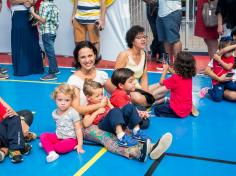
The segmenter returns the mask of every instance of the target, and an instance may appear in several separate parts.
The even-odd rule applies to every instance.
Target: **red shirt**
[[[131,99],[130,101],[130,96],[128,95],[127,94],[124,90],[120,89],[117,88],[112,94],[110,100],[111,104],[115,107],[121,108],[122,107],[129,103],[130,103]]]
[[[220,77],[221,76],[226,73],[230,72],[230,71],[225,69],[215,60],[213,60],[213,71],[216,75]],[[230,64],[230,63],[234,65],[234,57],[232,56],[225,58],[227,57],[222,56],[221,59],[222,61],[228,64]],[[212,84],[215,85],[219,83],[218,81],[212,79]]]
[[[97,115],[97,117],[93,120],[93,124],[95,125],[99,124],[100,121],[107,115],[110,110],[110,107],[108,106],[103,107],[105,108],[105,112],[101,114]]]
[[[192,105],[192,78],[187,79],[183,79],[180,75],[177,74],[173,74],[171,77],[165,80],[164,81],[164,86],[168,89],[170,89],[170,106],[175,113],[179,116],[183,118],[187,116],[191,113]]]

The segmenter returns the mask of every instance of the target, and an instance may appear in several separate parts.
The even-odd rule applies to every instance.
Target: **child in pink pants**
[[[47,154],[46,161],[49,162],[53,162],[59,157],[58,153],[60,154],[68,153],[76,148],[78,153],[83,153],[85,152],[82,147],[83,143],[82,127],[81,123],[81,119],[79,113],[75,109],[71,107],[71,104],[75,95],[74,90],[71,86],[65,84],[61,84],[53,92],[52,96],[55,101],[57,105],[57,109],[53,111],[52,116],[55,121],[56,125],[56,133],[45,133],[41,134],[40,139],[41,144],[44,149],[48,155]]]

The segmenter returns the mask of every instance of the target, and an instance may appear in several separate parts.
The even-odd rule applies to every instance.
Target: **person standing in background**
[[[100,38],[99,31],[103,30],[105,25],[105,20],[106,4],[106,0],[74,0],[74,5],[72,15],[72,23],[74,30],[74,38],[75,44],[76,46],[79,42],[87,40],[86,39],[86,33],[88,33],[89,39],[89,41],[94,43],[99,52],[100,48]]]
[[[157,19],[156,23],[158,36],[160,41],[164,42],[164,46],[166,51],[169,55],[171,63],[172,65],[174,60],[173,60],[176,56],[182,49],[182,44],[180,40],[180,32],[179,34],[182,17],[182,11],[181,0],[159,0],[158,16]]]
[[[215,27],[206,27],[203,22],[202,14],[203,4],[209,1],[207,0],[198,0],[197,3],[197,11],[196,18],[195,31],[194,35],[203,38],[204,41],[207,46],[208,52],[210,59],[212,59],[218,48],[218,40],[217,40],[219,36],[217,32],[217,26]]]
[[[11,42],[12,57],[12,61],[13,65],[14,75],[19,76],[24,76],[34,74],[42,74],[44,71],[42,58],[39,43],[39,38],[37,28],[36,26],[32,26],[29,20],[29,13],[28,9],[31,5],[32,7],[33,0],[10,0],[11,4],[12,16]]]

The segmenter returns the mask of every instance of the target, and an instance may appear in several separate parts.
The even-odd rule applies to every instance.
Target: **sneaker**
[[[125,134],[120,141],[118,138],[118,145],[122,147],[130,147],[134,146],[138,144],[138,141],[132,138],[126,134]]]
[[[207,87],[202,88],[199,92],[199,94],[198,94],[200,98],[204,98],[208,92],[208,90],[211,88]]]
[[[61,72],[59,70],[54,74],[59,75]]]
[[[142,162],[146,162],[146,161],[148,157],[148,155],[150,151],[151,146],[151,142],[150,139],[147,139],[147,141],[143,143],[143,148],[142,148],[140,157],[137,159]]]
[[[54,161],[58,159],[59,157],[59,156],[55,151],[51,151],[51,153],[50,151],[46,158],[46,161],[49,163]]]
[[[154,160],[158,159],[170,146],[172,142],[172,138],[173,138],[171,133],[167,132],[169,133],[165,133],[161,138],[152,148],[150,154],[150,158]]]
[[[54,74],[50,74],[46,75],[40,78],[40,80],[44,81],[57,80],[57,76]]]
[[[30,152],[32,148],[32,145],[31,145],[27,143],[26,142],[24,148],[20,150],[21,154],[24,155],[28,155]]]
[[[0,150],[0,162],[2,162],[3,161],[5,157],[5,153],[4,152]]]
[[[0,72],[0,80],[4,80],[9,78],[9,76],[10,75],[6,74]]]
[[[18,150],[9,150],[9,157],[11,158],[11,162],[16,163],[22,162],[23,160],[23,158],[21,152]]]
[[[26,142],[30,142],[37,138],[37,135],[33,132],[28,132],[27,136],[24,137],[24,138]]]
[[[0,67],[0,73],[5,73],[9,70],[7,68]]]
[[[146,142],[148,138],[149,140],[149,137],[148,136],[144,134],[142,130],[138,130],[136,134],[133,133],[132,137],[137,140],[141,142]]]

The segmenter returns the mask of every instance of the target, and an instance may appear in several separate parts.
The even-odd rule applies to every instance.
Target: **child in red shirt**
[[[174,69],[175,73],[170,77],[166,79],[165,79],[169,66],[166,64],[163,65],[164,69],[163,73],[160,80],[160,84],[163,85],[162,89],[170,90],[170,99],[169,103],[159,105],[155,107],[154,111],[156,115],[157,116],[161,116],[179,118],[183,118],[187,116],[191,113],[192,107],[192,77],[196,75],[195,61],[193,57],[190,53],[186,52],[179,52],[174,63]]]
[[[139,124],[141,120],[136,108],[133,104],[128,104],[120,108],[113,108],[108,99],[106,106],[95,111],[90,114],[86,114],[84,117],[89,124],[83,124],[86,128],[91,122],[96,125],[103,130],[111,133],[116,134],[118,141],[119,146],[126,147],[131,147],[137,145],[139,140],[141,142],[145,142],[149,139],[143,132],[140,128]],[[103,90],[103,86],[99,83],[90,79],[86,79],[84,84],[83,91],[86,97],[89,104],[96,104],[104,101]],[[132,130],[132,136],[127,135],[124,130],[127,127]],[[130,87],[134,87],[134,83],[133,86]]]

